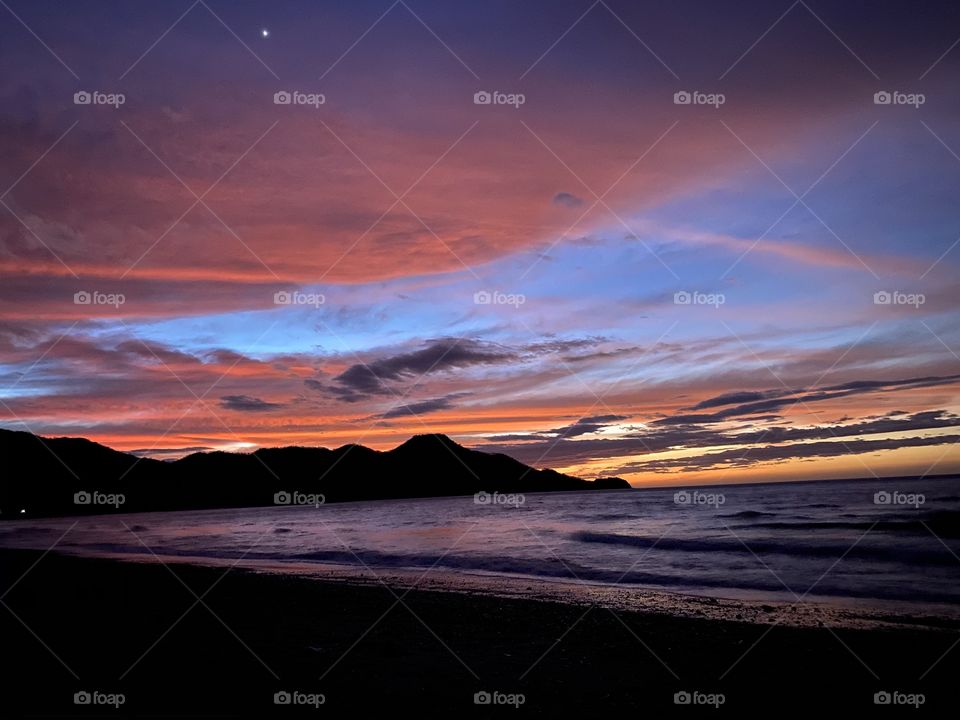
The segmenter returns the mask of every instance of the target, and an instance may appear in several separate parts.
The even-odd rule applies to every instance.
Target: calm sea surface
[[[652,490],[542,494],[478,503],[471,497],[166,513],[116,514],[74,519],[21,520],[0,524],[0,547],[48,549],[83,555],[172,560],[248,566],[271,571],[300,573],[322,567],[379,575],[400,571],[420,571],[452,578],[469,578],[472,584],[519,578],[526,584],[562,583],[652,590],[748,600],[889,601],[920,610],[960,604],[960,479],[821,482]]]

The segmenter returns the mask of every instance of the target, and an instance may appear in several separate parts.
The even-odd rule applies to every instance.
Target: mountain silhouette
[[[0,489],[0,519],[15,517],[260,506],[321,500],[327,502],[462,495],[630,488],[622,478],[605,478],[589,481],[546,469],[534,469],[504,454],[491,454],[465,448],[443,434],[417,435],[390,451],[376,451],[361,445],[346,445],[335,449],[304,447],[263,448],[251,453],[198,452],[173,461],[163,461],[120,452],[82,438],[42,438],[32,433],[0,429],[0,454],[8,470]]]

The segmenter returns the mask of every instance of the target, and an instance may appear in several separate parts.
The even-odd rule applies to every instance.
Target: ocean
[[[424,586],[536,596],[606,599],[621,605],[649,603],[651,597],[739,601],[750,603],[785,603],[917,616],[953,616],[960,605],[960,478],[926,478],[909,480],[825,481],[687,488],[481,496],[321,504],[322,498],[291,495],[292,501],[312,504],[168,513],[110,514],[78,518],[26,519],[0,523],[0,547],[27,548],[140,561],[185,562],[330,577],[417,582]]]

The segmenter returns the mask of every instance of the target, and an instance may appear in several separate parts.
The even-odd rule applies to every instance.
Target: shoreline
[[[234,572],[284,576],[363,587],[375,587],[385,584],[404,590],[415,588],[427,591],[496,598],[530,600],[579,606],[593,605],[618,611],[665,616],[805,628],[822,627],[872,629],[895,629],[960,630],[960,610],[949,605],[929,606],[931,611],[923,612],[905,602],[867,598],[811,597],[731,597],[727,594],[692,591],[688,592],[626,584],[615,585],[578,580],[432,568],[412,568],[308,562],[221,558],[195,556],[137,555],[122,553],[101,553],[94,555],[61,551],[63,555],[79,558],[151,565],[160,564],[213,568],[232,568]]]
[[[28,551],[1,550],[0,578],[5,596],[0,623],[10,664],[8,705],[26,714],[79,714],[72,695],[83,690],[125,694],[124,715],[139,713],[225,717],[287,713],[316,715],[316,707],[277,707],[273,694],[288,691],[325,695],[321,712],[346,715],[360,707],[400,707],[486,717],[512,709],[473,704],[477,692],[524,695],[523,713],[547,715],[573,708],[676,712],[675,693],[723,694],[725,708],[840,707],[872,712],[876,692],[924,694],[923,710],[952,706],[960,654],[949,651],[959,636],[955,629],[892,627],[806,627],[664,613],[544,599],[406,586],[390,577],[369,583],[192,565],[125,562]]]

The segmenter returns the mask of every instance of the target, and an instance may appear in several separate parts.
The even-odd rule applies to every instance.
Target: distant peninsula
[[[0,430],[0,449],[6,470],[0,486],[0,519],[52,516],[324,503],[381,499],[485,494],[496,501],[497,494],[590,490],[629,489],[629,483],[619,478],[580,479],[548,469],[535,469],[503,454],[492,454],[465,448],[443,434],[416,435],[390,451],[377,451],[361,445],[347,445],[334,449],[307,447],[262,448],[250,453],[198,452],[176,460],[158,460],[121,452],[82,438],[45,438],[28,432]]]

